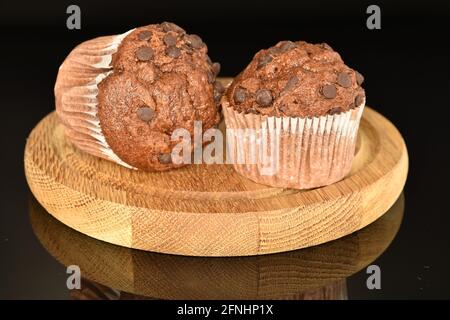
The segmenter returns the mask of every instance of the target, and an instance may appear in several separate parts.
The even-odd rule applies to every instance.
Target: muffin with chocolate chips
[[[164,22],[134,29],[120,35],[101,37],[82,43],[72,51],[61,66],[55,86],[56,110],[64,126],[66,134],[77,147],[89,153],[115,162],[130,168],[153,171],[165,170],[183,165],[172,163],[171,149],[180,141],[172,141],[171,136],[174,130],[183,128],[194,134],[194,121],[201,121],[204,130],[217,125],[220,119],[220,101],[224,88],[215,79],[220,70],[220,64],[212,62],[207,54],[207,47],[199,36],[187,33],[174,23]]]
[[[233,81],[222,98],[222,103],[227,129],[232,129],[228,135],[230,145],[235,147],[229,148],[236,160],[234,166],[239,173],[257,182],[273,186],[303,189],[327,185],[340,180],[350,171],[356,143],[356,136],[365,102],[365,93],[361,85],[364,79],[361,74],[345,65],[339,54],[326,44],[311,44],[301,41],[282,41],[273,47],[258,52],[248,66]],[[253,132],[254,137],[242,136],[242,129],[252,129],[245,132]]]

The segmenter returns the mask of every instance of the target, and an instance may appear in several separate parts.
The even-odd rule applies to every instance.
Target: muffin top
[[[199,36],[186,33],[183,29],[173,23],[166,22],[137,28],[125,37],[112,57],[112,73],[99,83],[98,103],[98,115],[103,133],[108,143],[120,159],[140,169],[149,170],[164,170],[173,167],[170,155],[173,147],[179,141],[171,142],[171,135],[175,129],[187,129],[192,136],[194,131],[194,121],[201,121],[204,129],[215,126],[220,120],[219,102],[224,89],[215,79],[221,66],[217,63],[212,63],[207,54],[207,47]]]
[[[259,51],[247,67],[234,80],[226,92],[226,97],[232,107],[239,112],[275,116],[306,117],[330,115],[341,113],[362,105],[365,101],[365,93],[361,85],[364,79],[361,74],[345,65],[339,54],[326,44],[312,44],[302,41],[295,42],[289,41],[282,41],[271,48]]]

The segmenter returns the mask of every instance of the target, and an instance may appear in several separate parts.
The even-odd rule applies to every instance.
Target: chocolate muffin
[[[165,22],[134,29],[120,35],[102,37],[87,41],[76,47],[69,55],[60,68],[55,86],[56,110],[65,128],[66,134],[77,147],[89,153],[115,162],[130,168],[153,171],[165,170],[184,165],[172,163],[171,150],[180,141],[171,141],[172,132],[176,129],[186,129],[193,137],[194,121],[201,121],[204,130],[217,125],[220,119],[219,103],[223,89],[216,79],[221,66],[217,63],[212,63],[207,54],[207,47],[199,36],[187,34],[183,29],[173,23]]]
[[[286,187],[303,189],[323,186],[340,180],[350,171],[356,142],[356,135],[365,102],[365,93],[361,85],[364,79],[362,75],[345,65],[339,54],[326,44],[310,44],[303,41],[283,41],[268,49],[259,51],[247,67],[234,80],[228,88],[222,100],[227,129],[254,129],[255,138],[242,137],[242,130],[230,130],[229,141],[233,147],[228,151],[245,160],[234,164],[235,169],[243,175],[257,182],[279,187]],[[263,148],[256,156],[252,153],[259,148]],[[266,155],[265,159],[260,155],[265,149]],[[265,140],[267,146],[261,147]]]
[[[343,112],[347,111],[361,105],[365,96],[364,91],[360,86],[363,80],[361,75],[344,64],[339,54],[326,44],[313,45],[302,41],[297,42],[283,41],[268,49],[259,51],[248,66],[232,83],[227,92],[227,96],[230,103],[236,111],[247,113],[253,113],[271,116],[308,117],[316,117]]]

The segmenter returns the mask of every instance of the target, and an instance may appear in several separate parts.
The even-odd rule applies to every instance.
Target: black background
[[[73,47],[80,42],[96,36],[121,33],[133,27],[164,21],[174,21],[191,33],[198,33],[208,45],[210,57],[222,64],[221,76],[233,76],[243,69],[257,51],[286,39],[328,43],[340,53],[346,63],[364,75],[368,105],[379,111],[393,122],[403,135],[409,150],[410,166],[405,192],[406,203],[405,218],[398,236],[390,248],[376,262],[383,270],[383,289],[375,292],[365,289],[365,273],[361,272],[349,279],[350,298],[450,298],[450,259],[449,255],[450,225],[449,195],[450,131],[449,119],[450,71],[448,36],[450,15],[448,2],[431,0],[412,3],[408,1],[221,1],[120,1],[37,1],[2,1],[0,5],[0,86],[2,114],[0,123],[1,157],[0,275],[0,298],[66,298],[64,269],[46,255],[34,238],[28,221],[27,204],[29,193],[23,170],[23,153],[26,137],[39,120],[54,109],[53,87],[58,67]],[[66,9],[69,4],[79,4],[82,15],[82,30],[67,30],[66,25]],[[379,4],[382,15],[382,30],[366,29],[366,7],[371,4]],[[425,265],[431,267],[424,276],[423,269]]]

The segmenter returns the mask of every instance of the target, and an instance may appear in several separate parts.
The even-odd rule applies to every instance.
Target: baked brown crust
[[[344,64],[339,54],[326,44],[312,44],[302,41],[295,42],[283,41],[268,49],[259,51],[247,67],[235,79],[227,91],[227,98],[233,108],[239,112],[258,114],[272,116],[307,117],[314,117],[344,112],[359,106],[365,99],[365,93],[361,86],[362,76]]]
[[[186,34],[182,29],[171,23],[139,27],[125,37],[112,58],[113,73],[100,82],[98,97],[98,115],[103,134],[112,150],[125,162],[139,169],[146,170],[165,170],[179,166],[171,163],[170,154],[173,147],[178,141],[171,142],[171,134],[176,129],[185,128],[193,137],[194,129],[194,121],[202,121],[204,131],[218,124],[220,117],[214,91],[215,74],[213,65],[207,55],[207,47],[199,37]]]

